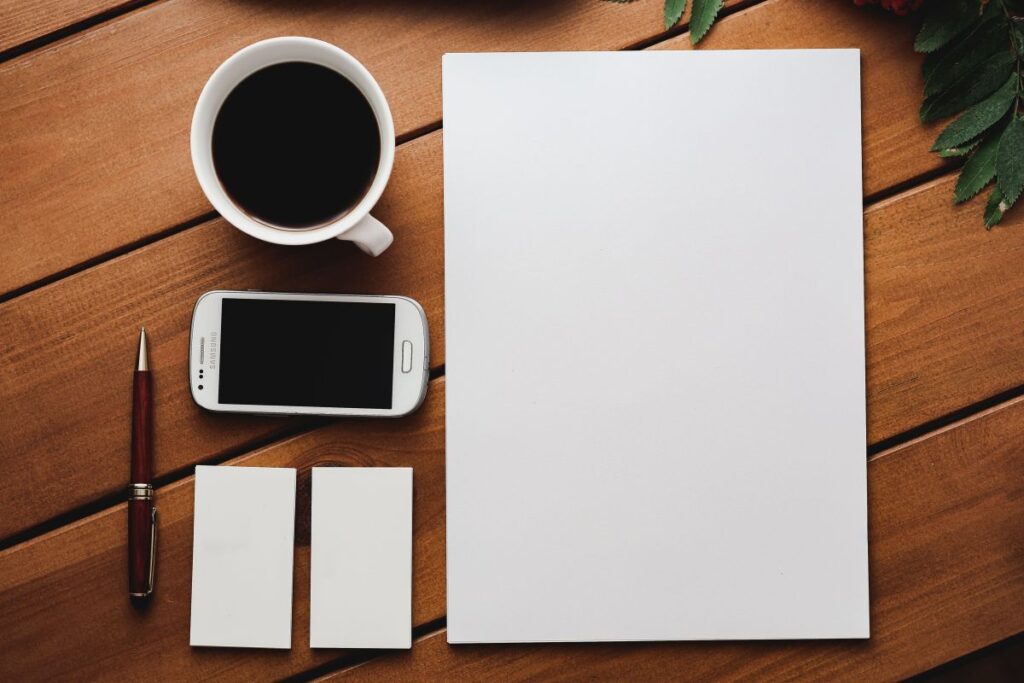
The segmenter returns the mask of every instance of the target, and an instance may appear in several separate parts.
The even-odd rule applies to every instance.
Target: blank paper
[[[446,301],[448,633],[449,642],[723,639],[858,638],[868,637],[864,324],[859,51],[854,50],[714,51],[672,52],[445,55],[443,66]]]
[[[310,646],[316,648],[411,648],[412,501],[413,469],[407,468],[333,467],[312,469],[311,583]]]
[[[218,466],[197,466],[195,476],[195,504],[190,645],[197,646],[287,648],[291,647],[291,623],[294,520],[296,493],[296,469]]]

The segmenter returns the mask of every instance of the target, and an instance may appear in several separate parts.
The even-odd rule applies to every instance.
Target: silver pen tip
[[[149,371],[148,362],[147,340],[145,326],[141,328],[137,361],[137,371]]]

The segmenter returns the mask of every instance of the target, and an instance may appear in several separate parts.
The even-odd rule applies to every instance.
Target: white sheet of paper
[[[294,526],[296,494],[296,469],[219,466],[197,466],[195,474],[195,504],[190,645],[197,646],[291,648],[291,623]]]
[[[412,506],[413,469],[409,468],[333,467],[312,469],[310,646],[316,648],[411,648]]]
[[[449,54],[443,61],[446,284],[448,642],[861,638],[869,635],[866,505],[865,378],[859,52],[854,50]]]

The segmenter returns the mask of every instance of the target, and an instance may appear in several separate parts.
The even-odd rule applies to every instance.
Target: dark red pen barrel
[[[152,380],[150,371],[135,371],[133,381],[133,407],[131,445],[131,472],[130,483],[150,483],[152,476],[152,459],[151,455],[152,433]]]
[[[128,511],[128,546],[129,593],[134,596],[148,595],[152,589],[154,527],[152,489],[152,436],[153,432],[152,409],[152,381],[150,371],[143,370],[134,372],[133,388],[130,473]]]
[[[152,587],[150,583],[150,562],[152,550],[151,546],[153,539],[152,516],[153,500],[129,500],[128,505],[129,552],[129,594],[140,595],[148,593]]]

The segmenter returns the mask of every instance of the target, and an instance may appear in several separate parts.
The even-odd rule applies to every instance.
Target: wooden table
[[[264,0],[0,0],[0,506],[0,679],[80,678],[489,678],[561,677],[640,678],[892,678],[912,675],[1024,631],[1024,228],[1024,210],[990,233],[981,227],[981,199],[953,207],[954,168],[926,151],[936,131],[917,122],[921,64],[911,51],[913,24],[842,0],[734,0],[704,45],[708,48],[859,47],[863,54],[863,91],[872,639],[866,642],[697,643],[452,647],[445,643],[444,373],[440,57],[447,50],[690,49],[682,27],[665,34],[657,2],[616,5],[590,0],[555,2],[275,2]],[[395,246],[376,261],[341,242],[296,249],[262,244],[236,231],[213,213],[192,174],[187,140],[192,107],[206,78],[227,55],[260,38],[289,34],[311,35],[341,45],[374,71],[393,107],[399,143],[393,179],[376,213],[396,232]],[[215,288],[407,294],[424,303],[432,327],[433,377],[428,401],[414,417],[397,421],[273,419],[203,414],[188,397],[186,362],[191,305],[202,292]],[[327,462],[415,467],[414,648],[401,653],[311,651],[308,642],[309,468]],[[192,650],[188,645],[194,464],[198,463],[297,467],[300,473],[293,640],[291,651]],[[150,331],[156,384],[156,466],[161,527],[157,591],[148,610],[137,611],[126,598],[125,529],[130,370],[140,323]]]

